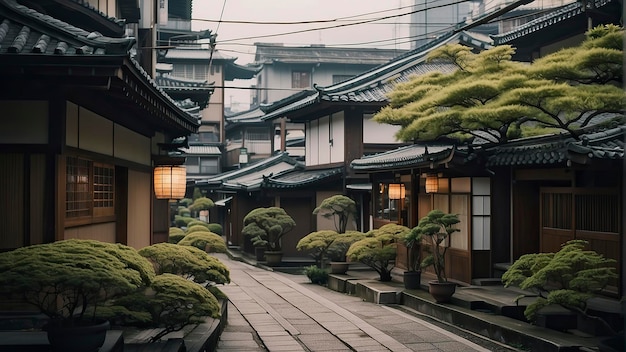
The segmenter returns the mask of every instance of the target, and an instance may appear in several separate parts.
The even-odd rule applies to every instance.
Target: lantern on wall
[[[426,193],[434,193],[438,192],[438,187],[439,183],[437,174],[428,174],[426,177],[425,189]]]
[[[186,191],[186,168],[181,165],[161,165],[154,168],[154,185],[155,195],[157,199],[180,199],[184,198]]]
[[[405,188],[404,184],[389,184],[388,193],[389,199],[396,200],[405,198]]]

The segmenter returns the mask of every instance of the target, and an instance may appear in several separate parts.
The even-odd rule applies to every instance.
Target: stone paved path
[[[228,324],[220,339],[217,352],[278,351],[322,351],[326,352],[347,351],[476,351],[486,352],[490,350],[412,315],[391,307],[364,302],[360,298],[333,291],[321,286],[310,284],[305,275],[294,275],[264,270],[245,263],[232,260],[225,255],[217,255],[229,268],[232,283],[221,288],[230,299]]]

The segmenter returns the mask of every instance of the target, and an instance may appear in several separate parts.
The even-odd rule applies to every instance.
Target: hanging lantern
[[[186,169],[184,166],[176,165],[162,165],[160,166],[156,166],[154,170],[154,185],[155,195],[157,199],[180,199],[184,198],[186,191]]]
[[[426,177],[425,189],[426,193],[437,193],[438,191],[438,176],[435,174],[428,174]]]
[[[389,198],[390,199],[394,200],[403,199],[405,198],[405,188],[404,184],[389,184],[388,194]]]

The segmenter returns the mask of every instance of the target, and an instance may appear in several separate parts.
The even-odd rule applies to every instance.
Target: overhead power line
[[[366,24],[409,15],[434,9],[450,6],[471,1],[472,0],[458,0],[456,1],[440,5],[436,5],[429,7],[411,11],[405,13],[380,17],[372,19],[364,20],[352,23],[347,23],[330,26],[313,28],[281,33],[237,38],[224,40],[220,41],[221,44],[235,41],[265,38],[310,32],[324,30],[353,26]],[[196,18],[191,20],[197,20]]]

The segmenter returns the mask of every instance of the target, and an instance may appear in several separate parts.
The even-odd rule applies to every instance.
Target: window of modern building
[[[310,72],[306,71],[305,71],[292,71],[292,88],[308,88],[311,86],[310,79],[311,81]]]

